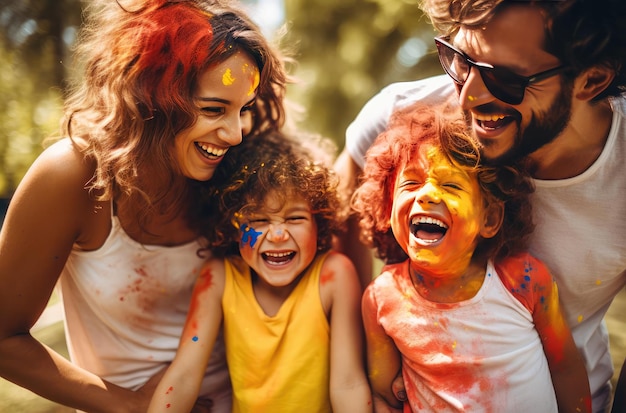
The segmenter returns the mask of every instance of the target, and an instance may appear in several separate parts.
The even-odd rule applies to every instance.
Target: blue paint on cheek
[[[249,244],[251,248],[255,245],[258,238],[262,233],[262,232],[257,231],[246,224],[243,224],[240,229],[241,237],[241,246],[244,246],[245,244]]]
[[[192,341],[197,342],[199,340],[198,336],[193,336],[192,339]]]

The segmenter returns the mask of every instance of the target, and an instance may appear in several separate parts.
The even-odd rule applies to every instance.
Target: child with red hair
[[[525,251],[526,239],[533,229],[529,195],[534,190],[526,174],[513,167],[489,167],[481,164],[477,144],[467,135],[464,120],[457,112],[439,116],[446,110],[416,104],[395,112],[386,131],[379,135],[367,154],[363,180],[353,199],[354,208],[361,214],[364,235],[387,263],[381,274],[371,282],[364,293],[362,308],[366,337],[368,370],[377,412],[400,411],[401,407],[392,392],[392,382],[401,370],[408,399],[405,411],[428,412],[571,412],[591,411],[591,401],[586,370],[561,311],[556,286],[546,266]]]

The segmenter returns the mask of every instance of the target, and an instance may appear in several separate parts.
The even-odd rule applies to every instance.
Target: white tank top
[[[195,280],[205,259],[198,256],[197,252],[201,245],[199,241],[173,247],[142,245],[129,237],[122,228],[117,217],[113,216],[111,232],[101,249],[93,251],[72,250],[61,276],[61,294],[64,306],[66,338],[71,360],[79,366],[113,383],[133,390],[140,387],[167,363],[173,360],[185,321]],[[225,358],[223,342],[221,336],[216,343],[199,396],[230,400],[230,383]]]

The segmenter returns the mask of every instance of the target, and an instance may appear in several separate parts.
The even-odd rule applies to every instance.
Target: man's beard
[[[546,110],[535,114],[526,128],[522,131],[520,127],[520,120],[517,121],[517,134],[513,146],[503,154],[495,158],[487,159],[483,157],[485,163],[494,165],[505,164],[513,164],[520,161],[556,139],[558,135],[562,132],[569,122],[571,115],[572,87],[571,83],[565,81],[561,81],[560,93],[556,96],[551,106]]]

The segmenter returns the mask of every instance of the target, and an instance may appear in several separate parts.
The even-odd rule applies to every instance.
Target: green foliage
[[[73,30],[80,22],[81,10],[79,0],[0,0],[0,92],[2,96],[0,103],[0,198],[10,196],[30,165],[42,149],[42,143],[45,138],[57,133],[61,114],[62,88],[66,75],[65,69],[68,65],[68,46],[71,42]]]
[[[41,152],[43,140],[58,129],[61,102],[58,90],[50,88],[42,88],[28,75],[29,71],[25,64],[19,57],[17,52],[0,48],[0,105],[0,196],[9,197],[37,155]]]
[[[386,85],[392,82],[411,80],[442,73],[441,68],[437,60],[433,41],[434,31],[417,6],[417,0],[285,0],[289,32],[284,43],[295,49],[298,66],[295,73],[301,82],[290,87],[288,96],[305,108],[302,124],[306,129],[324,134],[334,140],[340,149],[343,145],[345,129],[366,101]]]

